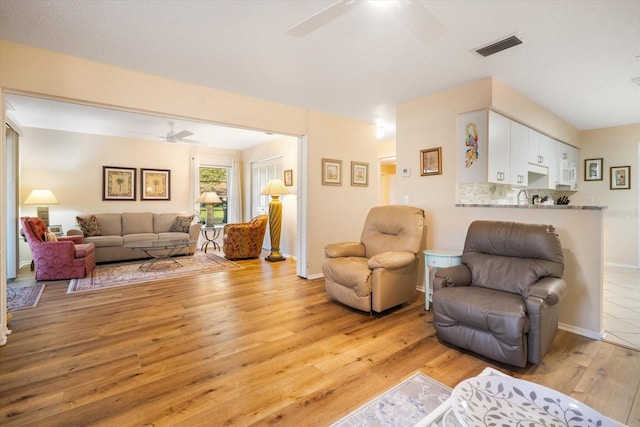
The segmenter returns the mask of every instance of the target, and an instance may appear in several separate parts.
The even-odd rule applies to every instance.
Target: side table
[[[223,229],[225,224],[219,224],[211,226],[201,226],[201,234],[204,240],[204,241],[201,247],[202,252],[206,253],[209,244],[212,244],[214,249],[219,251],[221,248],[219,244],[216,241],[219,237]]]
[[[455,250],[443,250],[434,249],[423,251],[425,263],[425,310],[429,310],[430,306],[431,296],[433,292],[433,288],[432,284],[437,268],[441,268],[453,266],[460,264],[462,252]]]

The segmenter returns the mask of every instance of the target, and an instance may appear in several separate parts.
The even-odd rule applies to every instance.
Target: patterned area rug
[[[36,307],[43,292],[45,285],[43,284],[35,284],[37,285],[18,287],[13,287],[9,285],[7,288],[7,299],[8,311],[16,311]]]
[[[241,268],[238,264],[216,255],[198,252],[192,256],[181,256],[159,261],[153,264],[148,271],[144,271],[139,267],[149,260],[143,260],[123,263],[98,265],[91,276],[80,279],[72,279],[67,290],[67,294],[96,290],[114,287],[145,283],[171,278],[205,274]]]
[[[448,387],[419,372],[418,372],[389,390],[333,424],[332,427],[381,426],[397,427],[404,426],[413,426],[450,397],[452,390]]]

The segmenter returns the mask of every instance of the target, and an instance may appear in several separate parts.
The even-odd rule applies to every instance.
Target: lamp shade
[[[284,194],[288,194],[289,192],[282,181],[279,179],[274,179],[269,181],[260,194],[265,195],[270,195],[272,196]]]
[[[40,190],[32,190],[28,197],[25,199],[24,204],[27,205],[55,205],[59,203],[54,195],[51,190]]]
[[[205,192],[200,195],[196,201],[196,202],[200,203],[209,204],[222,203],[222,201],[219,197],[216,192]]]

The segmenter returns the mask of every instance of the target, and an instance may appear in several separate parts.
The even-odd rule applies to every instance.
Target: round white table
[[[431,298],[433,290],[432,282],[437,269],[447,267],[458,265],[461,263],[461,258],[462,252],[457,250],[449,250],[431,249],[423,251],[425,263],[425,310],[429,311]]]

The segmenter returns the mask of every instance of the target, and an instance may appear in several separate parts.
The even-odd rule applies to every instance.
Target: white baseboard
[[[639,267],[635,265],[623,264],[617,263],[603,262],[604,266],[614,267],[619,268],[636,269],[640,268]]]
[[[322,273],[318,273],[316,274],[310,275],[306,278],[310,280],[321,278],[325,277],[324,276]]]
[[[572,325],[568,325],[563,323],[559,323],[558,327],[559,329],[589,338],[597,340],[602,340],[604,331],[598,332],[581,328],[576,327]]]

